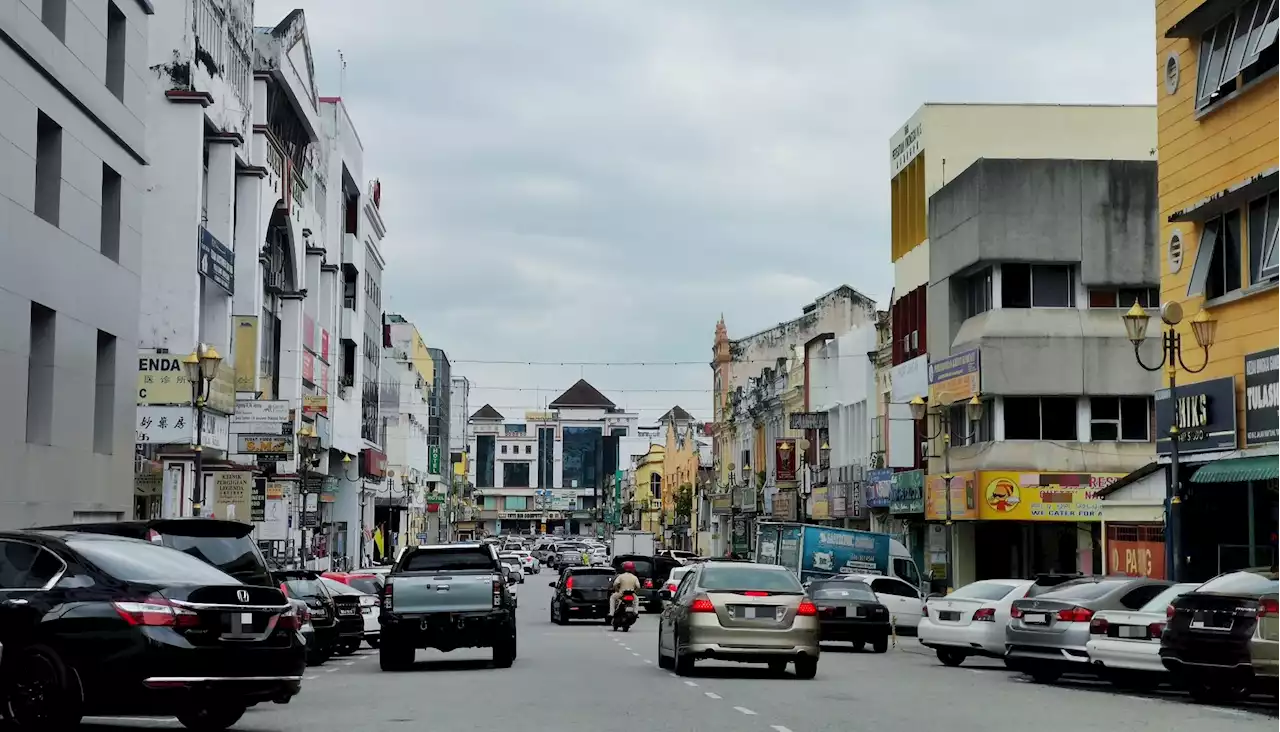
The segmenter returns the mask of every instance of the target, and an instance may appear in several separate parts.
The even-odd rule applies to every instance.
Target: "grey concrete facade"
[[[0,528],[128,516],[131,511],[142,217],[141,187],[144,176],[144,116],[148,5],[134,0],[108,2],[19,0],[0,4],[0,238],[6,265],[0,268],[0,466]]]
[[[1120,317],[1135,297],[1152,298],[1159,283],[1156,162],[1141,161],[1081,160],[997,160],[983,159],[938,191],[929,202],[930,262],[928,350],[932,364],[955,352],[980,349],[982,395],[992,398],[993,443],[953,450],[953,470],[1016,467],[1081,471],[1128,471],[1152,454],[1151,442],[1098,441],[1086,450],[1070,441],[1005,440],[1001,422],[1003,397],[1078,396],[1078,442],[1090,442],[1089,397],[1149,396],[1159,385],[1159,376],[1138,367]],[[1013,278],[1027,277],[1027,300],[1042,266],[1053,268],[1056,288],[1052,302],[1013,302]],[[1158,317],[1143,348],[1147,363],[1158,362]],[[1100,292],[1114,297],[1114,305],[1096,306]]]

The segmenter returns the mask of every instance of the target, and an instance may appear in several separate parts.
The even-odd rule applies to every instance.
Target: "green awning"
[[[1275,456],[1258,456],[1229,459],[1222,459],[1209,463],[1197,471],[1190,480],[1194,483],[1217,483],[1273,480],[1280,476],[1280,460]]]

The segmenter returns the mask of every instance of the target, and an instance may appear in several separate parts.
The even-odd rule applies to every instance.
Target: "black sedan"
[[[878,599],[870,587],[863,583],[837,580],[828,581],[818,580],[806,585],[806,593],[818,610],[821,641],[849,641],[859,651],[869,642],[876,653],[887,652],[890,629],[890,615],[888,610]]]
[[[316,642],[307,648],[307,661],[309,665],[322,665],[343,646],[343,630],[349,636],[355,632],[357,643],[363,626],[357,629],[354,622],[342,623],[333,597],[320,580],[320,573],[309,570],[280,570],[272,573],[272,577],[280,584],[280,589],[288,598],[302,600],[310,609]]]
[[[278,588],[245,585],[222,571],[184,553],[149,542],[113,536],[56,531],[0,532],[0,689],[11,724],[20,730],[58,730],[74,728],[83,716],[174,715],[188,728],[219,731],[236,723],[248,707],[263,702],[286,703],[299,692],[306,659],[300,618]]]

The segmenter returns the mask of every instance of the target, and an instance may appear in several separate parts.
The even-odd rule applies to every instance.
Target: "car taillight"
[[[809,600],[802,600],[797,609],[797,616],[816,616],[818,613],[817,607]]]
[[[1259,618],[1265,617],[1269,615],[1274,616],[1280,613],[1280,600],[1269,598],[1264,598],[1260,600],[1258,609],[1256,615]]]
[[[643,585],[645,589],[652,589],[653,585],[652,579],[646,578]]]
[[[1156,622],[1158,623],[1151,623],[1147,628],[1152,639],[1159,639],[1162,637],[1165,624]]]
[[[708,598],[696,598],[690,606],[690,612],[699,613],[714,613],[715,609],[713,604]]]
[[[1094,614],[1092,610],[1081,607],[1073,607],[1058,611],[1057,616],[1058,620],[1069,622],[1090,622]]]
[[[492,606],[497,607],[501,606],[503,582],[502,579],[498,578],[493,580],[492,587]]]
[[[1174,605],[1170,604],[1166,610],[1166,618],[1171,621],[1176,613]]]
[[[1012,606],[1010,613],[1011,618],[1019,619],[1023,617],[1023,611],[1018,606]]]
[[[769,592],[753,591],[747,591],[742,593],[744,596],[753,597],[764,597],[769,596]]]
[[[281,583],[279,587],[280,591],[284,594],[287,599],[289,596],[288,588],[286,583]]]
[[[389,581],[384,588],[382,602],[382,609],[389,611],[393,611],[393,586]]]
[[[995,608],[980,608],[974,612],[973,621],[982,622],[995,622]]]
[[[277,622],[277,627],[286,630],[300,630],[303,620],[299,617],[294,608],[291,607],[281,614]]]
[[[674,594],[678,586],[674,583],[669,583],[666,588],[668,592]]]
[[[1091,620],[1089,628],[1091,634],[1098,635],[1106,635],[1109,625],[1107,619],[1095,618]]]
[[[566,579],[565,584],[565,590],[570,592],[573,588],[573,577],[571,576]]]
[[[309,607],[303,607],[301,614],[301,621],[304,623],[310,622],[312,619],[312,614]]]
[[[199,615],[192,610],[175,605],[164,597],[152,596],[140,602],[112,602],[113,606],[119,615],[131,625],[153,627],[193,627],[199,625]]]
[[[162,544],[163,540],[162,536],[158,532],[153,529],[149,529],[146,536],[147,540],[153,543]]]

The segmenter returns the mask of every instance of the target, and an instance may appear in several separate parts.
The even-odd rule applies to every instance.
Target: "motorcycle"
[[[634,593],[626,592],[621,597],[617,608],[611,620],[613,630],[627,632],[632,625],[638,620],[638,610]]]

